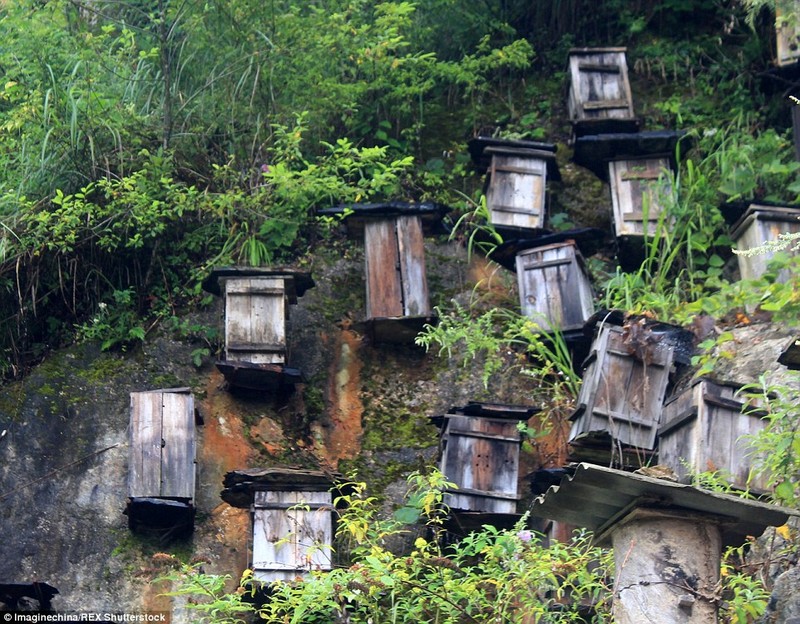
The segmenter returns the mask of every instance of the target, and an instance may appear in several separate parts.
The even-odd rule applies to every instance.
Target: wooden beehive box
[[[504,514],[515,514],[518,499],[519,455],[521,440],[518,423],[526,420],[538,411],[534,408],[480,403],[471,403],[465,407],[451,409],[449,413],[441,417],[441,439],[442,451],[440,469],[447,479],[457,485],[457,489],[447,492],[444,501],[451,509],[472,512]]]
[[[286,326],[288,318],[288,300],[286,292],[286,278],[282,276],[263,277],[221,278],[225,302],[225,360],[230,361],[239,361],[257,364],[285,364],[287,355],[286,334]]]
[[[487,179],[486,200],[490,223],[499,231],[530,231],[544,228],[546,215],[546,190],[548,171],[552,172],[555,168],[555,154],[549,151],[516,147],[490,146],[485,151],[491,158]]]
[[[787,67],[796,64],[800,58],[800,4],[795,0],[777,0],[776,5],[776,20],[775,24],[777,53],[776,64],[780,67]]]
[[[129,435],[130,453],[128,484],[129,502],[127,512],[131,529],[145,527],[185,530],[193,522],[195,482],[195,413],[193,397],[188,388],[131,393],[131,410]]]
[[[544,332],[558,330],[564,332],[581,329],[594,311],[594,293],[584,265],[583,258],[575,242],[567,241],[519,251],[516,258],[516,266],[522,314],[538,322]]]
[[[764,203],[752,203],[733,227],[732,236],[739,250],[745,250],[760,246],[769,241],[776,241],[781,233],[800,233],[800,207],[788,206],[781,206]],[[737,254],[738,263],[742,279],[756,279],[766,272],[769,261],[774,257],[774,253],[761,253],[749,256]],[[784,272],[778,276],[779,281],[786,281],[788,274]]]
[[[743,490],[748,488],[757,492],[767,491],[767,478],[763,476],[750,481],[751,461],[749,443],[746,437],[754,435],[763,429],[766,423],[761,417],[762,413],[742,413],[745,404],[736,395],[739,386],[719,383],[702,378],[696,380],[679,394],[669,399],[664,405],[661,425],[658,432],[659,463],[670,467],[684,483],[690,481],[691,473],[710,471],[719,472],[720,476],[730,480],[730,485]]]
[[[228,267],[215,269],[204,284],[205,290],[224,296],[224,359],[216,364],[231,386],[260,390],[271,389],[298,381],[301,376],[298,370],[287,368],[289,349],[287,338],[287,328],[290,304],[296,304],[298,297],[315,284],[309,273],[279,268]]]
[[[669,189],[661,185],[666,171],[670,169],[670,159],[666,156],[633,158],[609,161],[609,179],[612,197],[613,217],[617,237],[635,237],[652,236],[657,233],[657,226],[661,217],[663,200],[658,193],[668,193]]]
[[[333,495],[334,483],[341,478],[341,474],[313,470],[271,467],[236,470],[226,473],[220,498],[234,507],[249,509],[252,515],[253,534],[250,559],[255,579],[266,583],[282,580],[292,580],[314,570],[330,570],[331,563],[334,517]]]
[[[569,442],[580,444],[591,441],[592,436],[610,437],[614,444],[646,450],[655,450],[657,432],[674,356],[674,347],[663,340],[649,341],[646,335],[635,337],[617,325],[601,324],[584,367],[583,381],[578,399],[578,408],[573,416]]]
[[[626,48],[622,47],[612,48],[583,48],[569,50],[569,71],[570,79],[568,97],[568,112],[576,135],[616,132],[634,132],[638,127],[638,122],[634,116],[633,104],[627,69]]]
[[[440,231],[441,222],[448,209],[443,205],[426,203],[389,202],[382,204],[356,204],[319,211],[321,215],[346,215],[345,219],[350,235],[363,235],[365,254],[366,308],[365,322],[358,325],[376,342],[412,342],[425,323],[435,322],[429,296],[425,262],[424,238],[426,234]]]
[[[253,519],[252,565],[255,579],[262,582],[289,581],[314,570],[327,571],[331,569],[331,548],[333,540],[333,508],[331,491],[327,488],[319,491],[258,491],[254,492]]]

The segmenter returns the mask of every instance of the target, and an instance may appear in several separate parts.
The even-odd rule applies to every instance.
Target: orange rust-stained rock
[[[470,263],[469,272],[469,280],[475,284],[475,292],[481,296],[481,300],[491,305],[506,306],[512,309],[520,305],[516,293],[516,279],[512,273],[499,265],[480,256],[474,255]]]
[[[338,467],[338,462],[342,459],[350,459],[356,457],[360,450],[362,431],[362,417],[364,408],[360,398],[362,364],[359,354],[361,343],[359,335],[349,330],[343,330],[337,334],[333,346],[334,356],[329,377],[328,401],[331,424],[325,428],[322,435],[324,447],[316,450],[334,470]]]
[[[283,448],[284,433],[282,427],[276,422],[270,418],[264,417],[251,430],[252,437],[262,445],[269,454],[273,455],[278,454]]]
[[[232,470],[247,467],[254,457],[254,449],[245,435],[244,428],[235,400],[222,389],[223,384],[221,374],[215,372],[211,375],[206,388],[206,398],[202,403],[201,409],[204,415],[204,425],[202,429],[203,441],[199,446],[201,462],[208,476],[203,480],[217,482],[221,484],[225,473]]]

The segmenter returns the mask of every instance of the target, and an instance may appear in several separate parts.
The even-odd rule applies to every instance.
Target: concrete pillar
[[[708,514],[663,509],[637,508],[609,528],[615,559],[615,586],[613,604],[613,621],[620,624],[712,624],[717,622],[717,605],[712,598],[719,576],[722,543],[719,525],[721,518]]]

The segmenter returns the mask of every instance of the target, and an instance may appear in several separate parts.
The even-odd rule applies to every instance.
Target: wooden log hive
[[[290,349],[287,334],[290,304],[296,304],[298,297],[315,284],[309,273],[281,268],[235,267],[216,268],[204,283],[205,290],[224,297],[224,359],[216,364],[231,387],[255,390],[275,390],[292,385],[301,379],[301,372],[287,367]]]
[[[760,493],[767,491],[767,476],[751,479],[751,460],[747,436],[755,435],[764,428],[763,413],[746,406],[744,402],[735,397],[740,386],[720,383],[703,378],[695,380],[679,394],[671,398],[665,403],[658,433],[659,464],[671,467],[681,481],[688,482],[692,473],[711,471],[717,472],[734,487],[741,490],[749,489]]]
[[[334,483],[341,478],[341,474],[312,470],[273,467],[236,470],[225,474],[221,498],[234,507],[251,509],[253,534],[250,559],[255,579],[267,583],[293,580],[315,570],[327,571],[331,569],[334,517],[333,494]]]
[[[546,190],[548,171],[555,168],[555,153],[548,151],[515,147],[491,146],[486,149],[486,153],[492,156],[488,173],[486,199],[491,224],[500,231],[530,231],[544,228],[546,216]]]
[[[800,59],[800,4],[795,0],[777,0],[776,5],[776,20],[775,24],[776,40],[776,64],[780,67],[787,67],[795,65]]]
[[[449,209],[441,204],[402,202],[398,201],[374,204],[352,204],[321,210],[320,215],[343,216],[350,236],[363,236],[365,255],[366,303],[366,320],[355,327],[369,335],[373,342],[388,342],[403,343],[412,342],[425,324],[435,322],[429,297],[425,265],[424,236],[443,231],[441,221]]]
[[[543,332],[579,330],[594,312],[594,293],[584,263],[582,255],[573,241],[572,240],[519,251],[516,258],[516,265],[521,309],[523,314],[539,323]]]
[[[333,509],[331,492],[326,489],[318,491],[256,491],[254,496],[253,517],[252,567],[255,580],[266,582],[289,581],[314,570],[327,571],[331,569],[331,547],[333,540]]]

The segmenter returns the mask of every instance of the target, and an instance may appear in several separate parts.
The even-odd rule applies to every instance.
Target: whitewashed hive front
[[[290,345],[287,337],[290,305],[297,303],[298,298],[314,285],[310,273],[286,268],[224,267],[215,269],[204,283],[205,290],[224,297],[224,358],[216,364],[231,386],[256,390],[275,390],[292,385],[301,379],[300,371],[289,368]]]
[[[515,140],[480,136],[471,139],[468,146],[472,158],[478,170],[486,173],[485,192],[489,223],[505,238],[527,236],[544,229],[547,215],[548,180],[561,180],[556,161],[556,145],[526,140]]]
[[[800,59],[800,3],[796,0],[776,0],[776,20],[775,24],[777,56],[776,63],[779,67],[789,67],[795,65]]]
[[[670,159],[664,156],[614,159],[608,163],[615,233],[617,237],[631,236],[640,237],[657,235],[659,222],[663,223],[662,227],[669,227],[662,216],[664,199],[670,192],[667,173],[670,169]]]
[[[292,580],[311,571],[329,571],[331,567],[331,549],[333,541],[333,513],[332,496],[329,489],[315,491],[256,491],[254,496],[253,515],[252,567],[255,580],[267,582]]]
[[[522,250],[517,253],[516,264],[520,302],[522,313],[539,324],[543,332],[579,330],[594,312],[594,293],[585,266],[583,258],[575,242],[571,241],[563,242]]]
[[[258,364],[285,364],[287,355],[286,334],[286,325],[288,317],[288,300],[286,294],[286,278],[282,276],[263,277],[221,278],[225,303],[225,356],[227,361],[240,361]]]
[[[331,569],[332,547],[334,531],[334,482],[340,479],[341,475],[324,471],[293,468],[272,467],[243,469],[226,473],[221,494],[222,500],[235,507],[249,509],[252,517],[252,534],[250,564],[256,580],[266,583],[278,581],[290,581],[314,571],[327,571]]]

